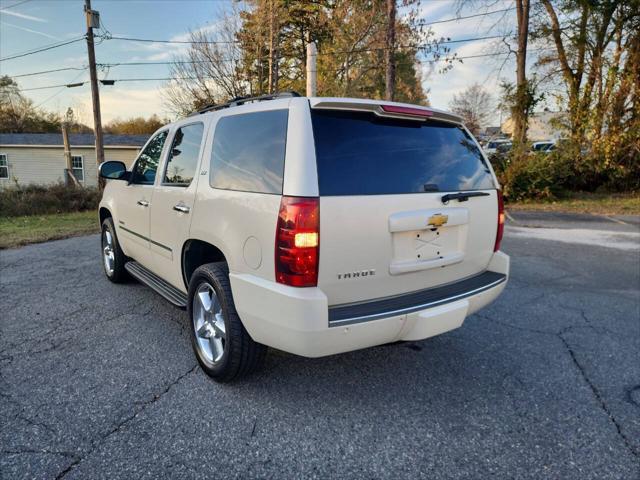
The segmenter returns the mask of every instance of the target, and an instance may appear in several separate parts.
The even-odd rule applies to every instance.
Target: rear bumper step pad
[[[181,308],[186,308],[187,304],[187,295],[138,263],[134,261],[130,261],[125,264],[125,268],[129,274],[142,283],[148,286],[164,297],[166,299],[173,304]]]
[[[458,282],[448,284],[403,295],[386,298],[363,303],[333,306],[329,308],[329,327],[341,326],[405,314],[448,303],[477,294],[494,287],[506,281],[506,275],[495,272],[486,271],[482,273]]]

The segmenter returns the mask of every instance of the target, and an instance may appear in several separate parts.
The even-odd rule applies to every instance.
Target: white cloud
[[[50,39],[59,40],[59,37],[54,36],[40,31],[27,28],[12,24],[7,22],[1,21],[0,20],[0,24],[18,29],[24,31],[42,36],[43,36]]]
[[[28,20],[44,23],[48,23],[48,20],[42,18],[24,14],[5,9],[0,9],[0,14],[7,15],[23,19]]]
[[[144,60],[151,61],[169,61],[173,59],[174,58],[175,52],[165,51],[166,52],[155,53],[157,54],[150,55],[144,58]]]
[[[156,52],[142,58],[142,60],[153,61],[163,61],[172,60],[174,57],[186,54],[190,47],[191,32],[198,33],[214,34],[219,30],[220,22],[212,22],[188,32],[177,34],[169,38],[170,41],[179,42],[188,42],[186,43],[143,42],[133,42],[126,47],[129,51],[132,44],[141,47],[137,50]],[[127,37],[130,35],[122,34],[114,34],[114,36],[120,36]]]
[[[79,55],[66,57],[60,62],[67,66],[82,67],[87,65],[88,61],[87,55]]]
[[[423,70],[427,79],[423,82],[424,87],[430,89],[429,99],[432,105],[437,108],[448,109],[454,94],[459,94],[474,83],[479,83],[492,95],[494,102],[497,102],[500,92],[499,85],[502,78],[513,78],[513,59],[510,59],[505,68],[499,70],[506,57],[504,56],[470,58],[465,60],[461,63],[455,62],[452,70],[442,74],[437,71],[441,64],[436,64],[436,71],[429,72],[430,65],[424,65]],[[455,51],[461,57],[495,52],[497,48],[494,40],[484,40],[463,45]],[[500,122],[496,117],[495,125]]]
[[[443,17],[440,14],[436,15],[436,12],[448,11],[451,10],[452,0],[449,1],[431,2],[421,4],[418,11],[417,16],[420,20],[427,22],[439,20]]]
[[[139,116],[148,117],[154,114],[162,116],[165,114],[162,102],[162,95],[158,88],[154,87],[146,89],[124,89],[120,88],[110,91],[109,87],[105,87],[100,90],[100,98],[102,119],[103,125],[116,118],[126,118],[134,116]],[[80,97],[75,97],[73,102],[79,106],[79,110],[83,112],[82,121],[89,125],[93,124],[92,116],[91,101],[90,96],[87,94]]]

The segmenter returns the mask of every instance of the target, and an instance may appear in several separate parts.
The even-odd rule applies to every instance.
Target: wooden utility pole
[[[277,93],[278,77],[277,40],[276,37],[278,28],[276,24],[277,21],[276,16],[276,4],[277,0],[269,0],[269,93]]]
[[[66,122],[62,122],[62,135],[64,148],[64,152],[66,168],[66,176],[65,178],[67,186],[72,182],[72,164],[70,146],[68,135],[68,131]]]
[[[396,68],[395,59],[395,41],[396,5],[395,0],[386,0],[387,8],[387,23],[385,57],[386,68],[385,87],[386,85],[385,96],[385,100],[394,101]]]
[[[317,65],[316,67],[317,51],[316,45],[313,41],[307,44],[306,75],[306,97],[313,97],[317,95]]]
[[[85,0],[85,4],[84,8],[87,24],[87,32],[86,36],[88,53],[89,66],[94,124],[95,147],[96,153],[96,161],[99,166],[104,161],[104,156],[103,133],[102,129],[99,92],[96,68],[93,28],[98,26],[98,12],[94,12],[91,8],[91,0]],[[104,180],[99,181],[100,188],[104,188]]]
[[[529,23],[529,19],[530,5],[529,0],[516,0],[517,19],[518,29],[517,35],[518,45],[516,59],[517,63],[516,80],[516,96],[514,108],[512,113],[514,124],[513,140],[519,145],[523,147],[526,140],[528,108],[528,87],[526,75],[526,63]]]
[[[62,135],[64,148],[64,152],[66,167],[66,175],[65,179],[67,185],[72,184],[77,187],[81,185],[74,175],[73,170],[72,159],[68,134],[68,124],[66,120],[62,124]]]

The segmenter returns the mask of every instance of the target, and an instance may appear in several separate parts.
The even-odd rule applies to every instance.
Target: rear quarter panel
[[[250,273],[268,280],[275,280],[274,257],[275,232],[281,196],[266,194],[214,189],[205,181],[198,186],[190,234],[190,239],[198,239],[214,245],[222,251],[225,256],[231,273]]]
[[[290,99],[284,99],[245,105],[213,113],[211,125],[212,133],[208,136],[201,163],[200,173],[194,206],[189,238],[204,241],[217,247],[225,256],[231,272],[238,274],[251,274],[275,282],[274,250],[277,219],[280,205],[281,195],[219,189],[211,187],[210,180],[211,158],[218,120],[226,116],[269,110],[285,109],[289,107]],[[296,127],[291,124],[296,122],[289,118],[287,136],[291,136]],[[285,167],[289,161],[289,146],[287,145]]]

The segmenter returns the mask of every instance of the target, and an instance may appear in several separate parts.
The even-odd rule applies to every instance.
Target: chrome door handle
[[[148,207],[149,206],[149,202],[145,200],[139,200],[138,199],[137,204],[144,207]]]
[[[178,204],[174,206],[173,205],[173,210],[184,213],[188,213],[190,212],[190,208],[187,206],[181,203]]]

